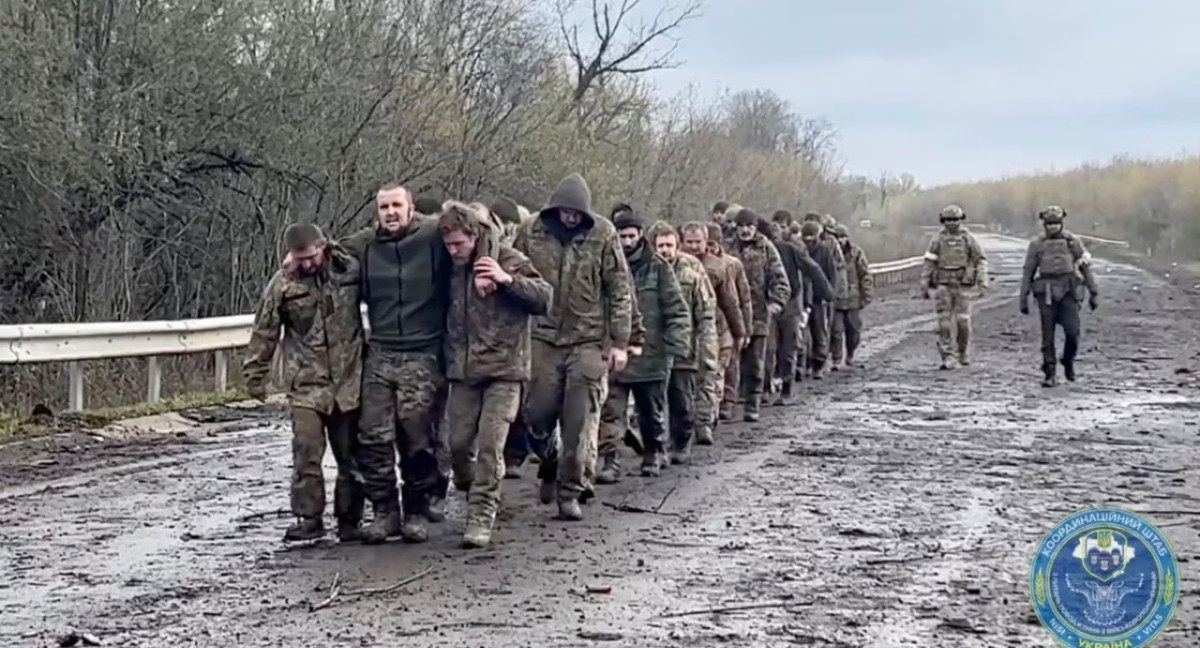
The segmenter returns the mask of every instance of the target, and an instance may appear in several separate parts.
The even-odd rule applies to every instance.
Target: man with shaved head
[[[359,308],[359,264],[353,256],[330,246],[320,228],[309,223],[288,226],[284,238],[292,260],[288,268],[277,271],[264,291],[256,313],[243,369],[247,391],[253,398],[264,399],[273,356],[281,346],[291,412],[293,439],[293,465],[290,508],[298,520],[285,532],[285,541],[316,540],[324,535],[325,489],[322,466],[327,439],[338,468],[333,507],[340,541],[359,539],[363,505],[363,485],[354,462],[362,369],[363,330]]]
[[[443,517],[430,506],[440,500],[444,488],[435,426],[445,382],[441,353],[449,298],[449,281],[452,264],[435,219],[415,218],[412,192],[400,184],[389,184],[376,193],[377,223],[341,241],[360,261],[362,301],[366,302],[370,327],[363,377],[360,463],[367,494],[375,511],[374,520],[363,529],[363,541],[377,544],[396,534],[409,542],[424,542],[428,536],[425,521],[440,521]],[[398,491],[395,470],[398,449],[404,492]]]

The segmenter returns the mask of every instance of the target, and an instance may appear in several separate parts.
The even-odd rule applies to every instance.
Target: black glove
[[[1095,311],[1098,306],[1098,295],[1093,293],[1089,297],[1089,304],[1090,310]]]
[[[1028,298],[1021,298],[1019,306],[1020,313],[1024,315],[1028,315],[1030,311],[1028,302]]]

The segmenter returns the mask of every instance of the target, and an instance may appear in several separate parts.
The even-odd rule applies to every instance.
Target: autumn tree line
[[[907,226],[942,198],[937,192],[923,194],[911,176],[868,178],[844,174],[832,123],[798,113],[770,89],[743,91],[708,100],[690,92],[662,97],[649,82],[652,72],[681,65],[674,48],[683,26],[704,11],[700,0],[538,0],[178,0],[4,0],[0,10],[0,324],[197,318],[250,312],[279,261],[281,231],[292,221],[314,221],[336,236],[371,223],[374,190],[396,180],[433,197],[489,200],[503,195],[536,209],[561,176],[580,171],[591,184],[598,212],[619,201],[673,222],[704,218],[715,200],[736,201],[768,213],[778,209],[827,211],[852,226],[869,217],[873,228],[855,233],[875,261],[918,254],[926,233]],[[0,410],[27,410],[31,403],[63,404],[63,366],[0,368]],[[136,401],[144,391],[144,361],[89,362],[90,404]],[[960,198],[977,217],[1030,208],[1029,194],[992,191],[965,187]],[[188,377],[209,375],[197,358],[176,358],[164,368],[166,394],[189,390]],[[1163,209],[1176,209],[1189,193],[1158,183]],[[1094,188],[1114,183],[1138,206],[1126,183],[1092,170]],[[1095,191],[1075,210],[1118,209]],[[1146,166],[1143,175],[1162,176],[1164,169]]]

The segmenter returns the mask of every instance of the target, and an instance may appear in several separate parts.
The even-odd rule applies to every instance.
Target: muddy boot
[[[845,360],[844,366],[848,370],[855,366],[855,362],[852,356],[848,355]]]
[[[620,472],[619,459],[616,452],[612,452],[601,455],[601,467],[596,476],[595,481],[599,484],[613,484],[620,481]]]
[[[400,534],[403,523],[400,511],[398,506],[390,506],[386,508],[376,508],[374,520],[362,528],[360,532],[362,543],[367,544],[381,544],[389,538]]]
[[[462,545],[467,548],[486,548],[490,542],[491,533],[491,529],[482,525],[472,524],[468,524],[465,530],[462,541]]]
[[[696,444],[699,445],[710,446],[714,444],[714,437],[712,428],[708,425],[702,425],[697,427],[696,434]]]
[[[440,523],[446,519],[445,510],[445,498],[439,495],[431,495],[421,511],[422,515],[431,523]]]
[[[754,422],[758,421],[760,417],[759,412],[759,399],[756,395],[746,402],[744,409],[743,419],[747,422]]]
[[[322,538],[325,534],[322,517],[299,517],[296,522],[289,526],[285,532],[284,539],[286,541],[292,542],[316,540]]]
[[[579,521],[583,519],[583,513],[580,505],[577,499],[573,498],[559,499],[558,506],[559,510],[558,519],[568,521]]]
[[[647,452],[644,456],[641,468],[641,475],[644,477],[658,477],[661,473],[662,462],[660,459],[660,453],[654,452]]]
[[[345,543],[362,541],[362,528],[360,524],[356,522],[339,522],[337,528],[337,537],[340,542]]]
[[[505,468],[504,479],[521,479],[520,465],[511,461],[506,463]]]
[[[686,448],[682,449],[678,449],[672,450],[669,456],[670,465],[688,465],[691,461],[691,454],[690,449]]]
[[[966,366],[970,365],[970,361],[967,349],[958,351],[958,361],[961,366]]]
[[[833,361],[828,369],[832,372],[838,372],[840,369],[840,364],[842,364],[838,361]]]
[[[939,370],[943,370],[943,371],[952,369],[952,367],[949,356],[943,356],[940,363]]]
[[[732,404],[723,404],[719,407],[718,418],[719,421],[732,421],[734,417]]]
[[[1075,382],[1076,376],[1073,362],[1063,361],[1062,363],[1064,374],[1065,379],[1069,382]]]
[[[550,480],[542,479],[539,492],[539,499],[544,504],[549,504],[554,502],[557,491],[557,485],[556,480]]]
[[[1041,385],[1044,387],[1054,387],[1057,383],[1056,368],[1055,364],[1043,363],[1042,369],[1044,377]]]
[[[784,383],[779,395],[774,404],[776,406],[788,406],[792,405],[794,401],[793,390],[793,383],[789,381]]]

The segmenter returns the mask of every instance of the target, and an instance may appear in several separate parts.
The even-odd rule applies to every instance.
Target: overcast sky
[[[673,92],[693,83],[709,94],[720,89],[770,88],[791,102],[798,112],[830,119],[841,133],[840,149],[850,171],[873,175],[885,170],[912,172],[923,185],[984,178],[1039,169],[1066,169],[1086,161],[1106,161],[1116,154],[1171,156],[1200,147],[1200,0],[707,0],[704,15],[685,26],[678,54],[686,63],[678,70],[657,73],[655,79],[664,92]]]

